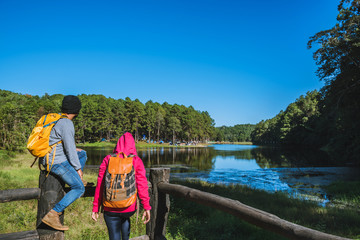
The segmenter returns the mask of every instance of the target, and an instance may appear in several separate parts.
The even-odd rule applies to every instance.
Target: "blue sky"
[[[195,109],[208,112],[215,121],[216,126],[258,122],[273,117],[302,94],[323,86],[315,74],[316,66],[312,56],[313,50],[307,50],[307,43],[310,37],[318,32],[332,27],[336,22],[338,0],[259,0],[215,1],[211,0],[151,1],[70,1],[66,0],[38,1],[2,1],[0,3],[0,88],[23,94],[39,95],[50,94],[99,94],[117,99],[129,97],[133,100],[137,98],[144,103],[149,100],[173,104],[192,105]]]

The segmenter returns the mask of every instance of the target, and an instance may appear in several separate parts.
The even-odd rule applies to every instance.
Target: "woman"
[[[136,189],[142,205],[145,211],[142,218],[144,220],[144,224],[148,223],[150,219],[150,213],[151,207],[149,203],[148,185],[147,181],[145,168],[142,160],[138,157],[133,136],[128,132],[121,136],[114,150],[114,155],[124,158],[123,157],[122,153],[127,156],[131,156],[133,159],[133,165],[135,172]],[[130,218],[136,210],[136,201],[128,207],[122,208],[113,208],[104,206],[104,217],[108,230],[110,240],[125,240],[129,239],[130,231]],[[99,207],[103,204],[105,177],[110,158],[113,155],[107,155],[104,159],[100,166],[97,184],[93,203],[92,220],[97,221],[99,214]]]

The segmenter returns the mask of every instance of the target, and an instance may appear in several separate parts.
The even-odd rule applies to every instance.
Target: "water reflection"
[[[138,149],[138,155],[143,161],[146,168],[164,166],[171,167],[173,172],[190,172],[202,170],[207,171],[212,169],[215,161],[216,151],[212,147],[206,148],[142,148]],[[104,157],[112,152],[112,148],[102,148],[84,147],[88,154],[88,158],[87,165],[99,165]]]
[[[183,165],[203,171],[207,171],[220,168],[232,168],[242,170],[252,170],[260,168],[265,169],[269,168],[296,167],[322,167],[337,166],[337,164],[330,160],[326,153],[319,151],[304,150],[292,149],[293,150],[285,149],[273,148],[242,145],[213,145],[209,147],[203,148],[146,148],[138,149],[138,156],[143,160],[145,167],[151,167],[169,165]],[[104,157],[112,152],[113,148],[104,148],[84,147],[88,154],[88,165],[99,165]]]
[[[254,188],[262,189],[273,192],[278,191],[285,191],[292,195],[300,196],[315,196],[318,198],[325,195],[322,187],[329,184],[335,180],[349,180],[358,179],[359,174],[359,170],[346,167],[333,162],[329,156],[323,152],[306,149],[285,149],[240,145],[214,145],[204,148],[148,148],[138,149],[138,155],[143,161],[146,168],[155,167],[171,167],[171,178],[193,178],[202,180],[213,183],[236,184],[244,184]],[[88,165],[99,165],[104,157],[108,154],[112,152],[112,149],[100,148],[84,148],[88,153]]]

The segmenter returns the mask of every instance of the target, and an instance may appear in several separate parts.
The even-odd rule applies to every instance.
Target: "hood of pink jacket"
[[[131,154],[136,155],[137,155],[137,153],[135,145],[135,141],[131,133],[127,132],[125,134],[120,137],[115,148],[113,152],[117,154],[120,152],[122,152],[127,156]]]

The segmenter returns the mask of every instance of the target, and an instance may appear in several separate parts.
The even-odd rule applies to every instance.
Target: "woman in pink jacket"
[[[128,156],[132,156],[135,173],[136,189],[137,187],[138,196],[145,211],[142,218],[144,220],[144,224],[148,223],[150,219],[150,213],[151,207],[149,203],[148,185],[147,181],[145,168],[142,160],[138,157],[133,136],[128,132],[121,136],[114,150],[114,154],[118,155],[121,152]],[[136,209],[136,200],[133,204],[125,208],[116,208],[104,207],[104,217],[108,230],[110,240],[125,240],[129,239],[130,231],[130,218],[134,213]],[[99,209],[103,201],[105,174],[111,155],[107,155],[103,160],[100,166],[93,204],[92,219],[97,222],[99,215]],[[122,157],[121,154],[118,156]]]

